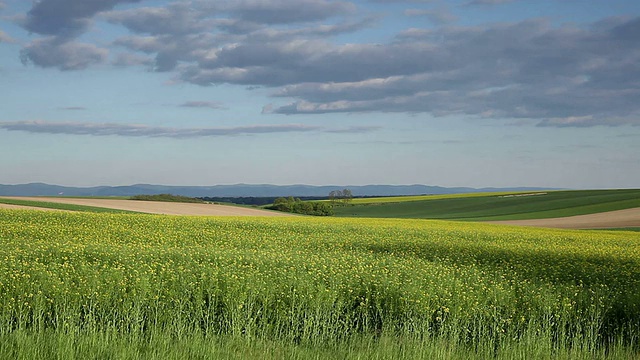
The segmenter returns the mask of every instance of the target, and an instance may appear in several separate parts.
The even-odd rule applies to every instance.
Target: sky
[[[362,0],[358,1],[308,0],[171,1],[133,0],[0,0],[0,185],[39,182],[70,186],[123,185],[142,183],[170,185],[263,184],[355,185],[374,184],[414,184],[479,187],[640,188],[640,0]]]

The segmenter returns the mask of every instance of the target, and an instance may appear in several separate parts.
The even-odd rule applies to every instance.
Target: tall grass
[[[190,218],[163,216],[57,213],[0,210],[0,358],[179,358],[186,354],[194,358],[509,358],[631,358],[638,355],[637,343],[640,323],[640,234],[629,232],[586,232],[521,229],[475,224],[395,220],[365,220],[278,218]]]

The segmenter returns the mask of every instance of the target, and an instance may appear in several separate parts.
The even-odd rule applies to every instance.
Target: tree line
[[[286,212],[318,216],[330,216],[334,215],[333,207],[330,203],[324,202],[317,202],[303,201],[298,198],[288,197],[289,198],[281,197],[274,200],[274,204],[265,208],[269,209]]]
[[[334,206],[345,206],[349,204],[353,198],[351,190],[347,189],[331,191],[328,196],[329,202],[309,201],[303,201],[299,198],[289,197],[288,198],[282,197],[275,199],[272,205],[265,208],[279,211],[295,213],[318,216],[330,216],[334,215]]]

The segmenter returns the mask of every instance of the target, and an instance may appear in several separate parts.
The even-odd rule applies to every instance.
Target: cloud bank
[[[25,46],[21,54],[22,62],[42,67],[64,70],[80,70],[106,63],[114,49],[121,51],[112,63],[121,67],[142,65],[157,71],[171,73],[175,80],[200,86],[230,84],[271,88],[275,104],[266,111],[276,114],[300,114],[379,112],[424,113],[434,116],[460,116],[503,119],[529,119],[541,126],[640,125],[640,51],[640,17],[616,17],[581,25],[557,25],[543,19],[477,26],[453,26],[456,16],[443,8],[406,9],[407,16],[426,16],[439,27],[407,28],[385,43],[362,42],[348,43],[336,41],[336,36],[357,32],[372,26],[378,20],[353,2],[322,0],[248,0],[228,2],[192,1],[167,2],[164,6],[135,7],[136,0],[42,0],[34,3],[21,24],[25,29],[41,36]],[[124,28],[128,33],[105,45],[78,41],[99,20]],[[473,0],[466,5],[496,5],[511,2],[507,0]],[[408,1],[413,4],[430,3],[423,1]]]

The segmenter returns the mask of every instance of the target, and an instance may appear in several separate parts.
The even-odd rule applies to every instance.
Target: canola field
[[[640,357],[640,232],[576,231],[523,228],[472,223],[395,219],[242,218],[182,217],[154,215],[78,213],[0,210],[0,358],[96,359],[187,358],[322,358],[363,359],[367,358],[606,359],[631,359]]]

